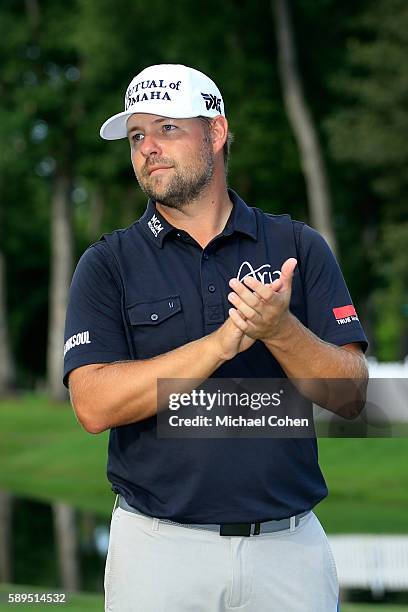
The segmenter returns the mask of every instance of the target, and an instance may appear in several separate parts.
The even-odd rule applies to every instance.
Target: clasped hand
[[[240,281],[232,278],[229,284],[233,291],[227,297],[234,307],[229,309],[229,315],[234,324],[245,334],[251,338],[265,341],[272,340],[280,333],[289,314],[289,307],[293,275],[297,262],[295,258],[289,258],[282,266],[280,277],[270,284],[264,284],[249,275]]]

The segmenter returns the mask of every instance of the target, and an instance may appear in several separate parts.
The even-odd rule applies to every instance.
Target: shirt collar
[[[223,235],[227,235],[231,234],[235,231],[242,233],[250,237],[254,240],[257,240],[257,222],[254,210],[250,207],[240,198],[236,192],[231,189],[228,189],[228,193],[233,206],[232,210],[222,234]]]
[[[233,206],[232,210],[221,236],[231,235],[235,231],[245,234],[255,240],[257,239],[257,225],[256,216],[254,210],[250,207],[232,190],[228,188],[228,193]],[[146,210],[140,220],[141,226],[148,237],[155,243],[157,247],[162,248],[164,239],[169,233],[178,230],[173,226],[157,211],[154,200],[149,199]]]
[[[145,213],[143,215],[140,219],[141,226],[149,238],[160,248],[162,247],[164,238],[171,232],[177,229],[173,226],[157,211],[155,203],[152,199],[149,199]]]

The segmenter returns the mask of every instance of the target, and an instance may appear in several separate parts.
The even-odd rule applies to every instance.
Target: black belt
[[[166,519],[158,519],[161,523],[170,524],[186,528],[200,530],[205,530],[215,532],[222,536],[231,536],[248,537],[258,535],[262,533],[269,533],[281,531],[292,528],[298,525],[301,518],[307,515],[310,511],[309,510],[291,517],[281,519],[250,523],[235,523],[213,524],[201,524],[181,523]],[[136,514],[145,518],[151,519],[154,518],[146,515],[127,503],[123,496],[119,495],[119,507],[126,511]]]

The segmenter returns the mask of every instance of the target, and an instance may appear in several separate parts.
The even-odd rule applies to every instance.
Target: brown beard
[[[196,200],[211,181],[213,175],[214,165],[214,156],[209,136],[205,135],[203,139],[201,150],[193,160],[182,168],[172,160],[168,158],[150,158],[145,164],[140,172],[140,176],[136,175],[140,188],[153,200],[169,207],[181,210],[192,201]],[[173,175],[166,186],[161,189],[160,184],[156,185],[148,183],[149,172],[151,167],[160,165],[172,167]]]

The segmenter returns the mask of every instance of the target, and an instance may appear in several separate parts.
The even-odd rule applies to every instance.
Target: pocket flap
[[[127,308],[130,321],[132,325],[155,325],[160,323],[175,314],[181,311],[181,301],[179,296],[172,296],[147,302],[138,303]]]

